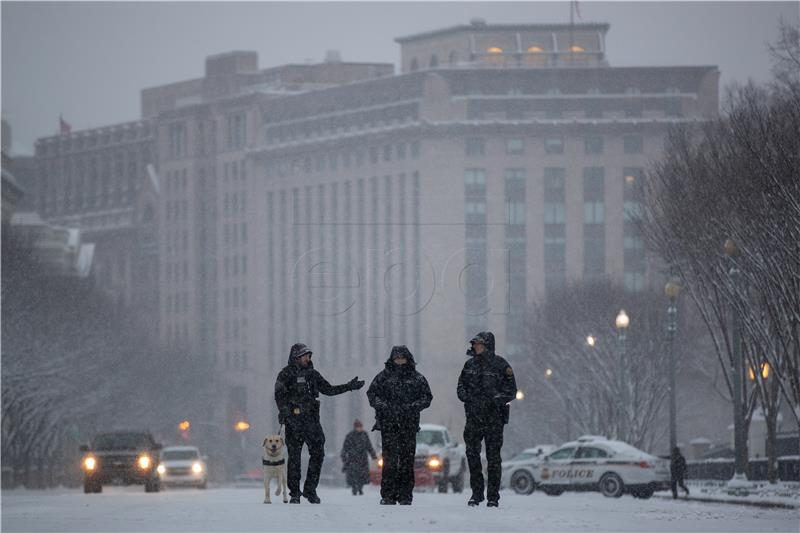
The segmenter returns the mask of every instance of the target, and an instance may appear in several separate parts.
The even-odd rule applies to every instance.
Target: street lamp
[[[627,396],[625,382],[625,351],[626,331],[630,323],[630,319],[624,309],[621,309],[616,318],[615,323],[618,333],[618,341],[619,346],[618,351],[618,395],[619,407],[618,440],[624,440],[627,438],[626,429]]]
[[[523,400],[525,396],[523,391],[518,389],[515,396],[516,400]]]
[[[744,373],[742,353],[741,327],[738,313],[736,312],[734,300],[731,298],[731,340],[733,347],[733,363],[731,367],[731,378],[733,385],[734,431],[734,443],[735,457],[733,481],[745,481],[747,459],[745,427],[744,422],[743,389]],[[739,248],[733,240],[727,238],[723,247],[725,253],[728,257],[731,265],[728,273],[734,298],[737,290],[737,283],[739,276],[739,269],[735,258],[739,256]]]
[[[676,410],[676,361],[674,349],[674,338],[677,326],[676,322],[677,316],[677,310],[676,301],[681,288],[679,284],[669,280],[664,289],[665,294],[668,298],[667,319],[667,325],[666,329],[667,337],[667,346],[669,361],[669,428],[670,450],[674,449],[677,445]]]
[[[590,347],[594,347],[596,344],[596,338],[592,335],[588,335],[586,338],[586,344]]]
[[[235,431],[240,434],[241,457],[242,465],[242,471],[244,471],[246,467],[246,455],[245,436],[245,432],[250,429],[250,425],[247,421],[243,420],[238,420],[234,426]]]

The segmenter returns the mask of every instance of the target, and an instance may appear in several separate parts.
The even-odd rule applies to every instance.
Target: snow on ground
[[[126,531],[271,531],[314,532],[450,531],[479,532],[502,531],[640,531],[797,532],[800,528],[800,513],[796,510],[754,508],[734,505],[665,500],[658,498],[643,501],[627,496],[611,500],[595,493],[568,493],[558,497],[549,497],[539,493],[523,496],[503,491],[499,509],[466,507],[467,494],[415,493],[413,506],[380,506],[377,487],[365,487],[365,496],[353,496],[345,489],[320,487],[321,505],[310,505],[304,499],[301,505],[284,504],[275,495],[271,505],[263,505],[263,488],[211,487],[207,490],[175,489],[147,495],[141,487],[104,487],[104,493],[87,495],[80,490],[24,491],[2,491],[2,531],[56,531],[63,532]]]

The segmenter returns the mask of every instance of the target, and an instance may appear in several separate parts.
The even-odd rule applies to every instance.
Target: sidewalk
[[[704,481],[697,480],[686,482],[691,494],[687,497],[679,490],[679,500],[713,503],[724,503],[769,508],[800,509],[800,483],[794,482],[780,482],[774,485],[761,481],[750,482],[751,487],[744,491],[740,489],[735,491],[729,490],[725,481]],[[671,492],[659,492],[653,496],[665,499],[672,499]]]

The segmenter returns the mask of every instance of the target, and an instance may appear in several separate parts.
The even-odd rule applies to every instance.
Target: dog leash
[[[279,436],[281,436],[284,425],[282,424],[280,424],[278,433],[276,434]]]

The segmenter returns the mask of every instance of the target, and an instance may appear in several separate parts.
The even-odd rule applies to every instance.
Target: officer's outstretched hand
[[[351,390],[351,391],[360,389],[364,386],[365,382],[364,380],[358,380],[358,375],[348,382],[349,389]]]

